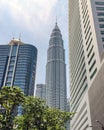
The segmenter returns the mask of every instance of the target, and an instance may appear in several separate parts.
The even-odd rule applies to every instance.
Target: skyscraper
[[[42,99],[46,100],[46,85],[44,84],[37,84],[36,87],[36,92],[35,96]]]
[[[92,121],[91,122],[91,117],[89,99],[89,90],[97,75],[101,67],[102,62],[104,55],[104,0],[69,0],[69,37],[70,43],[69,41],[70,51],[70,65],[71,79],[70,92],[71,98],[70,102],[71,108],[70,106],[71,111],[77,111],[77,114],[76,114],[71,122],[71,130],[79,130],[87,129],[88,125],[91,125]]]
[[[66,104],[67,102],[66,95],[67,97],[66,92],[66,73],[65,56],[65,49],[64,51],[62,36],[59,28],[57,24],[57,22],[54,29],[53,29],[49,43],[49,46],[47,54],[47,58],[46,73],[46,96],[47,104],[51,107],[57,108],[62,110],[66,110]]]
[[[0,45],[0,87],[5,86],[19,86],[26,95],[32,95],[34,94],[34,90],[35,76],[36,70],[37,54],[37,50],[34,46],[29,44],[25,44],[19,40],[13,39],[13,41],[12,39],[8,45]]]

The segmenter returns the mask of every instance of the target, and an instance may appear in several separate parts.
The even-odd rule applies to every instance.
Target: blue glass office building
[[[37,54],[37,50],[34,46],[29,44],[25,44],[19,40],[17,40],[13,39],[8,45],[0,45],[0,87],[5,86],[19,86],[26,95],[33,95],[34,93],[35,76],[36,70]]]

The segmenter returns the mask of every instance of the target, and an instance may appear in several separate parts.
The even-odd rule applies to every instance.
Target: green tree
[[[13,122],[15,117],[17,113],[16,112],[17,106],[21,105],[21,103],[23,103],[25,99],[25,97],[23,93],[19,87],[10,87],[4,86],[6,87],[2,87],[2,89],[0,91],[0,107],[1,105],[0,110],[0,129],[5,130],[12,130],[13,128]]]
[[[16,124],[15,125],[17,126],[16,130],[65,130],[65,122],[70,119],[73,114],[74,113],[72,113],[61,111],[58,109],[49,108],[46,104],[45,101],[42,100],[38,98],[31,97],[27,97],[25,103],[24,101],[23,109],[24,113],[21,119],[21,116],[18,116],[15,121]]]
[[[2,87],[1,91],[0,92],[0,130],[65,130],[65,122],[71,118],[73,114],[74,113],[72,113],[61,111],[57,109],[50,108],[46,105],[45,101],[41,100],[42,99],[31,97],[33,96],[25,96],[21,90],[20,88],[16,87]],[[23,114],[21,116],[17,116],[16,113],[16,108],[21,105],[23,110]]]

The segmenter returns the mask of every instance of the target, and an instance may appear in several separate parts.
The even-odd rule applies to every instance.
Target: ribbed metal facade
[[[66,101],[67,103],[66,96],[67,96],[66,93],[66,73],[65,56],[65,49],[64,51],[62,36],[59,28],[57,24],[57,22],[54,29],[53,29],[49,43],[49,46],[47,54],[47,58],[46,73],[46,95],[47,103],[50,107],[54,107],[62,110],[66,110]]]

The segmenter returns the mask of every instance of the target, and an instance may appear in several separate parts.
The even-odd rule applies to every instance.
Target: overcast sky
[[[8,44],[13,37],[17,39],[19,38],[20,32],[21,34],[21,41],[24,41],[22,42],[32,44],[37,47],[38,51],[37,69],[36,74],[36,84],[41,83],[45,83],[45,76],[47,57],[47,52],[50,36],[53,29],[55,25],[56,20],[56,16],[57,18],[58,25],[61,31],[64,42],[65,53],[66,55],[67,75],[67,87],[69,87],[69,76],[68,74],[69,70],[68,49],[68,1],[66,0],[0,0],[0,44]]]

